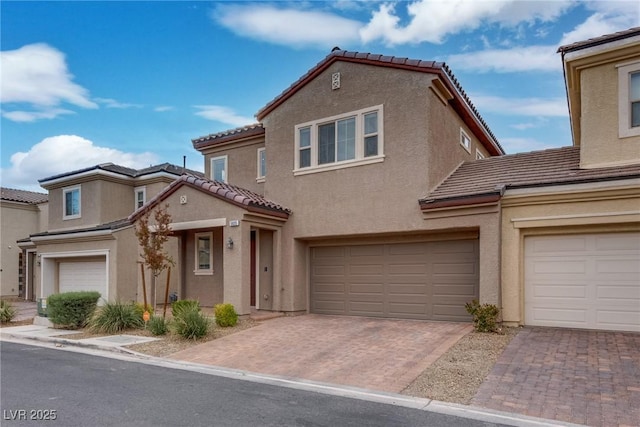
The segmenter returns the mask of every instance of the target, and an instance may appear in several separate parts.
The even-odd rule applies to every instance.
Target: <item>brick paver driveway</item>
[[[472,324],[381,319],[357,317],[318,315],[310,315],[277,318],[250,329],[199,345],[172,355],[173,359],[232,368],[266,374],[284,376],[399,393],[452,345],[472,329]]]
[[[504,411],[515,412],[527,415],[593,426],[640,426],[640,333],[630,333],[544,328],[524,328],[511,342],[505,350],[472,401],[473,405]]]

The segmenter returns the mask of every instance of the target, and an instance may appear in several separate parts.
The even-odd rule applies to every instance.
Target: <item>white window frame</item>
[[[82,206],[81,199],[82,201],[81,190],[81,185],[75,185],[77,186],[64,187],[62,190],[62,204],[63,220],[68,220],[81,218]],[[78,190],[78,213],[76,214],[67,215],[66,206],[66,195],[75,191]]]
[[[460,129],[460,144],[467,152],[471,153],[471,139],[467,133],[461,128]]]
[[[140,187],[135,187],[134,190],[134,210],[138,209],[146,204],[146,186],[142,186]],[[141,192],[142,194],[142,205],[138,207],[138,196]]]
[[[262,147],[257,149],[257,176],[256,180],[258,183],[265,182],[266,176],[266,152],[265,147]],[[264,170],[262,170],[262,161],[261,156],[264,156]]]
[[[640,136],[640,126],[635,127],[631,127],[631,104],[632,100],[630,98],[630,80],[631,74],[640,73],[640,62],[633,62],[618,65],[618,111],[619,133],[620,138]]]
[[[212,232],[202,232],[200,233],[195,233],[194,248],[195,249],[194,254],[195,261],[194,264],[194,275],[212,275],[214,271],[213,266],[213,244],[214,244]],[[199,246],[199,242],[201,237],[207,237],[209,240],[209,269],[204,269],[200,268]]]
[[[306,174],[376,163],[384,161],[384,116],[383,105],[378,105],[363,109],[321,119],[299,124],[294,127],[295,139],[294,162],[294,176]],[[318,126],[345,119],[355,117],[355,158],[351,159],[322,164],[318,165]],[[364,140],[365,136],[364,131],[364,118],[366,114],[377,112],[378,125],[377,132],[378,154],[364,158]],[[304,167],[300,167],[300,130],[305,128],[310,128],[310,166]]]
[[[212,157],[210,161],[210,174],[211,180],[215,180],[214,175],[215,177],[214,168],[214,162],[217,160],[223,159],[224,161],[224,177],[222,181],[222,182],[227,183],[229,182],[228,160],[228,155],[224,155],[222,156]]]
[[[482,152],[477,149],[476,150],[476,160],[484,159],[485,157],[485,156]]]

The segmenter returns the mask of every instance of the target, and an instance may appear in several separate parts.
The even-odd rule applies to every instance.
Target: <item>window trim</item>
[[[194,275],[211,275],[214,273],[213,264],[213,241],[213,232],[201,232],[194,234]],[[199,261],[199,242],[201,237],[207,237],[209,240],[209,269],[201,269]]]
[[[134,210],[138,209],[146,204],[146,186],[141,186],[139,187],[135,187],[134,190]],[[143,202],[141,206],[138,206],[138,193],[142,193]]]
[[[384,110],[383,105],[377,105],[362,109],[299,124],[294,127],[294,168],[293,172],[295,176],[324,171],[376,163],[384,161]],[[354,116],[356,120],[355,147],[355,158],[322,164],[318,164],[318,127],[322,125],[346,119]],[[378,154],[372,156],[364,157],[365,142],[364,125],[364,118],[366,114],[377,112],[378,122],[377,136],[378,148]],[[300,147],[300,130],[310,128],[310,166],[300,167],[300,151],[307,148]]]
[[[62,190],[62,204],[63,220],[68,220],[81,218],[82,206],[81,199],[82,201],[81,189],[81,185],[77,185],[73,186],[65,187]],[[66,206],[66,194],[73,192],[77,190],[78,192],[78,214],[73,214],[67,215]]]
[[[265,182],[266,176],[266,150],[265,147],[262,147],[257,149],[257,174],[256,181],[259,183]],[[264,155],[265,162],[264,166],[265,166],[264,174],[262,168],[261,155]]]
[[[210,160],[210,176],[211,180],[215,180],[214,175],[214,161],[222,159],[224,160],[224,178],[222,182],[227,183],[229,182],[228,160],[228,155],[222,155],[224,156],[220,156],[212,157]]]
[[[485,158],[485,156],[481,151],[476,148],[476,160],[480,160]]]
[[[640,62],[636,61],[636,62],[621,64],[617,66],[618,70],[618,123],[619,127],[618,134],[619,138],[623,138],[636,136],[640,136],[640,126],[631,127],[631,115],[630,82],[631,74],[640,73]]]
[[[470,136],[463,130],[465,129],[460,128],[460,138],[459,142],[462,147],[469,153],[471,153],[471,146],[472,142]]]

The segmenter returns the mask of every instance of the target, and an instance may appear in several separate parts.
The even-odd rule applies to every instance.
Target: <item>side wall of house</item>
[[[227,182],[260,194],[264,192],[264,184],[257,181],[257,160],[258,162],[257,152],[259,148],[265,148],[264,137],[258,137],[250,140],[229,145],[214,146],[210,148],[203,150],[204,157],[205,175],[207,179],[212,179],[211,172],[211,159],[220,156],[227,156]],[[269,157],[267,157],[267,163],[269,163]]]
[[[0,201],[0,232],[2,239],[2,243],[0,253],[0,296],[4,297],[9,296],[17,296],[19,293],[19,261],[21,250],[15,241],[26,238],[31,234],[39,231],[39,220],[40,214],[38,206],[29,204],[4,201]]]

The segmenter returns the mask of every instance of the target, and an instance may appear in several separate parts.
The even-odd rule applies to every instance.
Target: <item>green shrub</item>
[[[7,323],[11,321],[15,316],[17,312],[15,308],[9,301],[4,300],[0,300],[0,322]]]
[[[54,325],[70,329],[75,329],[85,326],[93,313],[100,297],[100,293],[96,291],[81,291],[77,292],[70,292],[51,295],[47,299],[47,309],[48,317]]]
[[[92,331],[112,334],[129,329],[140,328],[144,326],[144,322],[134,303],[122,303],[117,301],[115,302],[109,302],[96,310],[89,322],[89,326]]]
[[[183,312],[193,310],[199,311],[200,309],[199,301],[195,300],[185,299],[184,300],[180,300],[173,302],[171,308],[173,317],[176,318],[181,316]]]
[[[145,307],[143,303],[135,303],[135,310],[138,315],[142,318],[144,313],[145,312]],[[147,304],[146,309],[149,312],[150,316],[153,316],[154,311],[152,306],[149,304]]]
[[[497,328],[499,312],[499,308],[495,305],[491,304],[484,304],[480,305],[478,301],[474,299],[471,303],[466,303],[465,306],[467,312],[473,316],[474,329],[479,332],[495,332]]]
[[[235,326],[238,320],[238,316],[235,310],[233,305],[229,303],[223,304],[215,304],[214,309],[215,320],[216,324],[222,327],[226,327]]]
[[[148,327],[151,333],[156,336],[165,335],[168,331],[168,323],[164,317],[158,316],[152,316],[148,322]]]
[[[210,323],[208,319],[196,308],[192,307],[191,309],[186,309],[180,312],[179,316],[175,317],[173,323],[175,332],[184,338],[189,339],[197,339],[206,336],[208,332]]]

